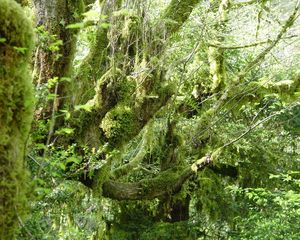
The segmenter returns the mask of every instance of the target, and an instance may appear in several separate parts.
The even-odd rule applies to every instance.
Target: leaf
[[[101,22],[100,27],[104,29],[108,29],[110,26],[110,24],[108,23],[102,23]]]
[[[67,29],[79,29],[84,27],[84,23],[82,22],[78,23],[76,23],[67,25],[66,28]]]
[[[64,171],[66,168],[65,164],[60,162],[61,163],[58,163],[59,168]]]
[[[56,41],[50,44],[48,48],[50,51],[55,52],[59,51],[60,50],[60,46],[64,45],[63,44],[63,41],[61,40],[56,40]]]
[[[47,98],[48,100],[52,100],[59,96],[60,95],[54,94],[48,94]]]
[[[55,132],[57,135],[66,134],[68,135],[73,133],[74,131],[74,129],[72,128],[62,128],[60,129]]]
[[[64,26],[65,26],[66,23],[64,19],[63,18],[60,22],[61,25]]]
[[[61,110],[59,111],[65,114],[65,120],[66,120],[70,119],[71,115],[69,111],[67,110]]]
[[[0,36],[0,43],[5,43],[6,42],[6,38],[1,38]]]
[[[54,77],[49,79],[48,80],[47,84],[48,88],[52,88],[55,84],[59,82],[59,78],[58,77]]]
[[[70,156],[72,157],[67,158],[66,162],[69,163],[74,163],[79,164],[81,161],[81,159],[74,156]]]
[[[94,10],[90,10],[90,11],[83,13],[83,17],[84,16],[88,18],[98,18],[100,14],[98,14],[100,13]]]
[[[25,54],[28,49],[29,48],[18,47],[14,47],[15,50],[20,53]]]
[[[51,189],[47,188],[37,187],[37,189],[36,187],[34,191],[38,194],[41,195],[44,195],[50,193]]]
[[[300,97],[300,92],[296,92],[293,94],[297,97]]]
[[[71,82],[71,78],[67,77],[61,77],[60,80],[61,82],[66,81],[67,82]]]
[[[47,148],[48,147],[44,144],[39,143],[35,144],[35,148],[39,150],[46,150]]]
[[[91,111],[93,107],[93,105],[89,104],[85,104],[83,105],[79,105],[75,106],[75,111],[84,110],[88,112],[92,112]]]
[[[197,171],[198,169],[196,164],[192,164],[191,169],[193,172],[197,173]]]

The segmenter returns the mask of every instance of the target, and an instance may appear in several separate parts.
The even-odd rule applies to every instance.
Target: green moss
[[[165,25],[166,23],[167,32],[171,33],[177,30],[185,21],[188,18],[194,7],[199,1],[195,0],[172,0],[168,6],[163,17],[166,20]]]
[[[83,1],[84,0],[74,0],[70,1],[67,1],[68,7],[68,9],[69,11],[74,13],[78,15],[73,15],[76,19],[76,16],[79,20],[80,19],[82,18],[81,14],[84,13],[85,9],[85,5]],[[63,2],[65,2],[64,0]]]
[[[33,107],[33,93],[28,65],[33,42],[33,37],[32,28],[29,21],[22,12],[21,6],[14,1],[10,0],[0,0],[0,37],[5,39],[5,43],[0,43],[0,143],[0,188],[1,192],[0,199],[0,238],[4,240],[9,239],[14,239],[14,233],[18,223],[18,217],[23,215],[25,207],[26,172],[24,169],[24,148],[28,135],[32,119]]]
[[[175,189],[173,189],[177,187],[175,183],[177,182],[181,175],[185,170],[186,169],[182,166],[180,167],[174,167],[164,171],[160,174],[158,175],[154,178],[149,179],[145,179],[140,182],[142,186],[143,192],[144,190],[143,194],[150,194],[150,195],[158,191],[163,191],[166,189],[170,191],[170,195]]]
[[[120,81],[115,84],[115,91],[117,94],[118,101],[127,101],[131,99],[134,92],[136,88],[136,84],[134,80],[129,77],[128,77],[126,78],[125,78],[121,81]]]
[[[102,130],[103,130],[105,135],[111,144],[116,145],[118,145],[127,140],[127,138],[133,134],[135,129],[134,122],[135,124],[135,117],[132,109],[124,104],[120,104],[106,114],[102,121],[101,126]]]
[[[27,6],[29,2],[28,0],[14,0],[23,6]]]

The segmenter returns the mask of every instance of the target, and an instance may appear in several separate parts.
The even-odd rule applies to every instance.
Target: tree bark
[[[157,66],[157,57],[152,56],[163,56],[163,41],[158,41],[159,37],[163,39],[167,38],[173,33],[179,30],[189,16],[198,1],[194,0],[184,0],[180,1],[172,1],[161,16],[162,21],[167,20],[161,32],[161,27],[150,29],[153,34],[147,43],[141,43],[140,36],[137,30],[129,30],[128,34],[121,34],[122,30],[117,27],[123,27],[128,19],[124,16],[114,17],[110,18],[111,10],[117,8],[121,4],[115,1],[102,1],[104,11],[108,6],[108,16],[111,27],[106,31],[100,28],[97,33],[97,40],[94,47],[92,47],[90,53],[83,63],[75,77],[74,86],[80,86],[86,89],[73,100],[75,104],[83,104],[87,103],[92,106],[92,113],[83,114],[82,120],[89,124],[84,126],[85,132],[79,130],[77,138],[81,138],[81,142],[90,142],[90,146],[99,146],[101,143],[100,139],[110,142],[114,146],[119,146],[136,136],[145,125],[161,107],[165,105],[174,91],[169,86],[163,87],[166,80],[163,69]],[[112,126],[121,125],[123,124],[112,119],[124,119],[129,113],[132,121],[127,131],[123,132],[118,129],[112,129]],[[144,64],[148,65],[149,70],[142,74],[136,77],[131,77],[135,70],[136,66],[141,66]],[[94,93],[94,97],[87,102],[81,102],[87,100],[87,92]],[[140,52],[144,45],[149,43],[144,53]],[[107,39],[107,33],[109,36],[114,35],[114,39]],[[156,98],[148,98],[149,94],[157,96]],[[95,84],[94,80],[97,80],[95,90],[91,90]],[[139,44],[135,50],[133,42]],[[130,50],[123,46],[132,46]],[[129,109],[124,114],[123,108]],[[124,97],[124,89],[126,89],[126,97]],[[137,18],[143,19],[142,15]],[[171,22],[174,24],[167,24]],[[79,128],[83,129],[81,125]]]
[[[0,231],[0,238],[4,240],[9,240],[14,239],[14,234],[18,225],[18,219],[24,214],[26,207],[26,180],[27,173],[25,169],[24,162],[25,145],[28,137],[33,111],[33,94],[29,69],[29,65],[33,40],[33,33],[30,21],[26,17],[22,10],[21,6],[14,1],[10,0],[0,0],[0,37],[2,40],[0,43],[0,140]]]
[[[37,109],[35,114],[37,119],[43,119],[50,122],[48,139],[44,141],[48,144],[54,132],[63,122],[63,117],[58,118],[57,115],[58,111],[62,109],[65,101],[69,97],[65,89],[67,83],[64,79],[71,78],[72,66],[75,52],[77,36],[79,29],[66,28],[69,24],[73,24],[79,22],[83,19],[82,13],[84,12],[85,6],[83,0],[33,0],[36,13],[36,23],[38,30],[38,42],[41,44],[37,46],[35,52],[34,81],[37,86],[47,84],[50,79],[57,78],[57,82],[50,89],[50,93],[54,95],[54,99],[50,101],[48,105],[42,109]]]
[[[194,168],[189,167],[185,168],[174,167],[167,170],[161,172],[154,178],[141,180],[140,182],[132,183],[125,183],[109,180],[104,182],[102,188],[102,193],[104,197],[106,197],[117,200],[148,200],[174,194],[179,192],[183,184],[193,175],[202,170],[206,167],[211,164],[212,160],[211,158],[204,157],[194,164]],[[92,186],[95,188],[100,187],[97,185]]]

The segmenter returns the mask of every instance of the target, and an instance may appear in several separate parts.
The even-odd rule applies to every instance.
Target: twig
[[[246,135],[251,131],[261,124],[269,120],[273,117],[280,114],[280,113],[276,112],[278,113],[275,113],[269,116],[253,125],[249,127],[249,129],[247,130],[242,134],[238,137],[228,143],[224,144],[221,148],[224,148],[238,141]]]
[[[29,154],[27,156],[32,160],[38,165],[41,167],[42,167],[44,166],[40,163],[34,158]]]

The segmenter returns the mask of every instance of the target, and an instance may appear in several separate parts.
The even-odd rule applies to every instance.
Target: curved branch
[[[102,190],[103,196],[109,198],[117,200],[141,200],[145,199],[149,200],[161,197],[165,195],[172,195],[179,192],[183,184],[193,175],[197,173],[197,171],[202,170],[212,162],[212,158],[208,156],[202,158],[192,165],[192,167],[188,167],[184,169],[177,169],[175,168],[164,171],[154,178],[141,180],[140,182],[134,183],[125,183],[109,180],[103,183]]]

